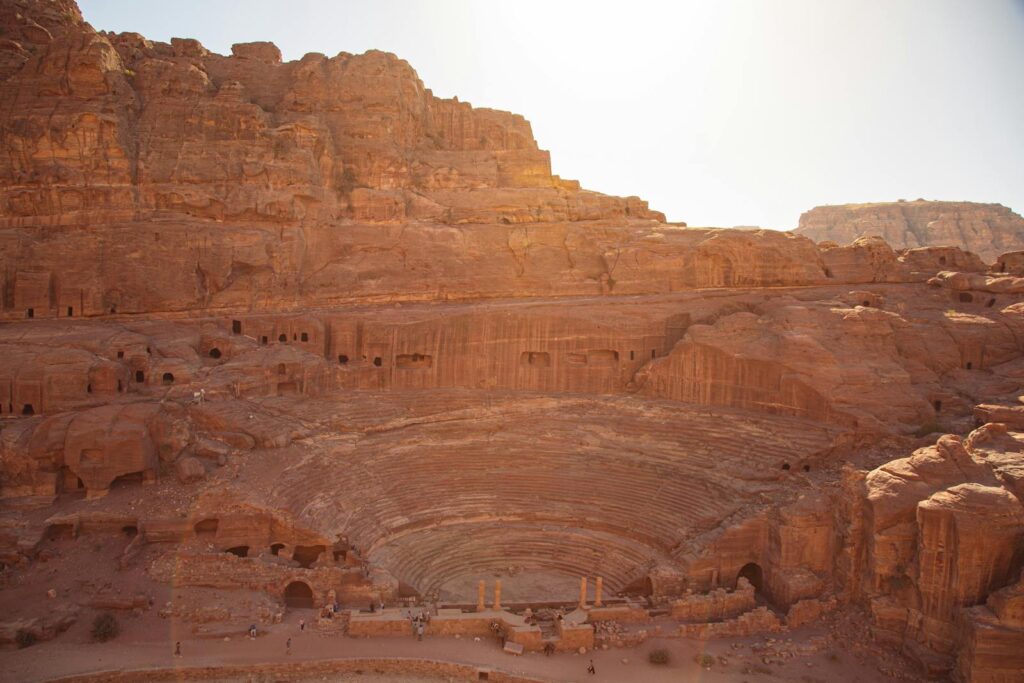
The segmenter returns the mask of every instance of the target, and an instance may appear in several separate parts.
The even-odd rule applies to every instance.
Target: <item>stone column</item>
[[[580,586],[579,609],[586,609],[587,593],[587,577],[581,577]]]
[[[485,589],[485,580],[480,580],[478,584],[478,594],[477,611],[481,612],[486,610]]]
[[[494,594],[494,598],[493,609],[497,611],[502,609],[501,604],[501,580],[497,579],[495,582]]]
[[[595,589],[595,596],[594,607],[602,607],[603,577],[599,576],[596,578]]]

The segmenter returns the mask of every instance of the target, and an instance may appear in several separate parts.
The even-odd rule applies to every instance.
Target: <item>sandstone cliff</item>
[[[1004,206],[993,204],[917,200],[908,202],[858,204],[817,207],[803,214],[795,232],[819,242],[830,241],[843,245],[865,236],[880,236],[894,249],[912,248],[928,246],[954,246],[977,254],[990,264],[1002,253],[1024,248],[1024,218]]]
[[[434,97],[407,63],[386,53],[310,55],[286,64],[272,43],[242,43],[222,57],[185,38],[167,44],[93,31],[70,0],[0,0],[0,587],[0,610],[18,621],[0,624],[0,640],[38,619],[39,604],[22,596],[55,594],[92,607],[163,608],[140,617],[139,633],[191,632],[275,624],[283,611],[343,603],[354,618],[367,602],[420,599],[464,607],[476,599],[479,579],[501,578],[508,602],[574,602],[582,577],[600,577],[613,609],[640,623],[675,615],[682,636],[779,631],[855,601],[870,609],[874,635],[936,672],[953,671],[965,681],[1019,681],[1024,630],[1022,463],[1024,444],[1024,252],[1005,254],[991,271],[969,248],[1021,219],[999,207],[914,203],[814,210],[800,230],[875,221],[894,232],[818,245],[802,234],[671,225],[639,199],[601,196],[555,176],[522,117]],[[593,625],[562,626],[550,641],[565,652],[595,645]],[[107,589],[131,580],[150,595],[112,596]],[[541,650],[541,628],[520,624],[528,650]],[[377,625],[407,633],[406,620],[380,618]],[[920,246],[948,232],[960,246]],[[31,627],[38,638],[60,638],[56,628]],[[60,658],[39,657],[31,665],[34,675]]]
[[[211,53],[195,40],[174,38],[169,44],[150,41],[137,34],[101,34],[86,24],[71,0],[5,3],[2,20],[5,59],[0,65],[0,91],[7,106],[0,113],[0,142],[8,152],[0,161],[0,218],[6,226],[92,224],[170,213],[194,218],[262,224],[319,224],[347,219],[377,223],[412,219],[451,223],[529,223],[615,217],[665,220],[638,198],[617,198],[586,191],[551,174],[549,154],[538,148],[529,123],[520,116],[433,96],[407,62],[387,52],[307,56],[284,64],[278,49],[270,43],[237,44],[227,57]]]

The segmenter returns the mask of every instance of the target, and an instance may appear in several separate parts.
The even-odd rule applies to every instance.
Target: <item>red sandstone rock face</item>
[[[846,244],[863,237],[878,236],[895,249],[940,246],[956,247],[977,254],[987,262],[992,262],[1002,253],[1021,249],[1024,245],[1024,218],[1002,205],[917,200],[910,202],[863,204],[817,207],[803,214],[796,232],[819,242],[824,241]]]
[[[60,9],[65,23],[50,21],[49,31],[37,24],[36,14],[49,21],[50,9],[31,2],[6,17],[11,36],[7,52],[14,55],[2,86],[5,100],[15,103],[0,120],[0,136],[11,153],[0,167],[0,214],[6,224],[103,224],[115,216],[127,218],[166,212],[202,219],[280,224],[319,224],[345,219],[384,222],[418,219],[456,223],[526,223],[603,218],[664,218],[636,198],[622,199],[583,192],[551,175],[548,154],[538,149],[528,122],[519,116],[434,97],[407,63],[390,54],[374,51],[356,56],[342,53],[331,59],[314,53],[284,65],[276,47],[268,43],[236,44],[229,58],[210,53],[195,41],[176,39],[171,45],[150,42],[136,34],[100,35],[84,24],[73,5]],[[31,36],[42,31],[47,35],[33,42]]]
[[[938,247],[930,236],[1016,222],[989,207],[913,203],[812,211],[806,225],[885,224],[923,236],[920,244],[852,234],[839,245],[774,231],[695,229],[669,224],[638,199],[603,196],[556,177],[522,117],[433,97],[408,64],[386,53],[315,55],[285,64],[272,43],[239,44],[222,57],[185,38],[166,44],[92,31],[71,2],[4,2],[0,4],[0,91],[7,106],[0,113],[0,317],[0,500],[21,512],[0,515],[0,561],[31,577],[56,536],[136,534],[120,546],[111,567],[174,586],[176,602],[160,612],[191,625],[273,622],[287,606],[419,597],[474,604],[479,578],[502,577],[508,601],[574,600],[580,575],[600,577],[615,610],[643,622],[657,605],[688,621],[679,635],[739,635],[794,627],[853,601],[869,606],[879,638],[898,646],[935,671],[954,670],[965,680],[1013,679],[1020,667],[1024,466],[1020,388],[1024,382],[1024,256],[1008,252],[987,270],[974,240]],[[582,623],[563,632],[562,649],[594,634]],[[211,595],[229,595],[230,607],[204,607]],[[756,605],[755,592],[787,617]],[[122,604],[98,594],[88,604]]]
[[[872,608],[880,634],[889,639],[920,645],[927,665],[948,668],[959,652],[958,670],[964,680],[983,680],[1002,671],[1007,665],[993,661],[994,652],[977,652],[972,644],[974,628],[1004,630],[1003,654],[1013,656],[1024,639],[1011,608],[1005,608],[994,592],[1018,578],[1024,558],[1020,550],[1024,535],[1024,510],[1019,494],[1019,472],[1023,463],[1021,436],[1009,433],[1004,425],[989,424],[973,432],[966,440],[944,435],[935,446],[919,450],[910,458],[893,461],[871,472],[866,478],[869,530],[867,595],[873,595]],[[1002,614],[972,606],[984,604],[989,595]]]

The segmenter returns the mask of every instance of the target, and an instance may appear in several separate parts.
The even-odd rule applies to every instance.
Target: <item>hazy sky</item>
[[[436,95],[520,113],[530,120],[541,147],[551,151],[554,172],[603,193],[640,195],[669,217],[692,225],[794,227],[801,212],[819,204],[923,198],[998,202],[1024,211],[1024,0],[721,0],[660,2],[583,0],[176,0],[172,3],[129,0],[78,0],[86,19],[98,29],[138,32],[154,40],[194,36],[212,51],[229,55],[232,42],[275,41],[288,61],[309,52],[335,53],[384,49],[409,61]]]

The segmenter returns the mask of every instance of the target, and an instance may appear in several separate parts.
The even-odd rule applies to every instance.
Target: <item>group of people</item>
[[[408,610],[406,615],[409,620],[413,635],[417,636],[417,640],[422,640],[425,630],[426,625],[430,623],[431,616],[429,611],[421,611],[415,615],[412,614],[411,610]]]

